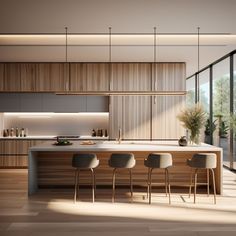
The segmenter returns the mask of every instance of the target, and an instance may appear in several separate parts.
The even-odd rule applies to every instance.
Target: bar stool
[[[96,154],[89,153],[85,154],[81,154],[83,153],[79,154],[74,154],[72,160],[72,166],[77,169],[75,169],[75,186],[74,197],[74,201],[76,204],[78,190],[79,186],[79,176],[80,170],[89,170],[91,171],[92,185],[92,200],[94,203],[94,199],[96,188],[96,177],[94,172],[94,168],[95,168],[99,165],[99,161],[97,158]]]
[[[207,185],[207,192],[209,197],[209,170],[211,171],[212,175],[213,186],[214,196],[214,204],[216,204],[216,192],[215,181],[215,177],[213,169],[216,168],[217,164],[216,158],[216,154],[212,153],[198,153],[193,155],[192,159],[188,159],[187,161],[187,165],[192,168],[191,171],[190,181],[189,192],[189,198],[191,194],[192,182],[193,169],[195,169],[194,180],[194,203],[196,203],[196,195],[197,185]],[[207,183],[197,183],[197,175],[198,169],[206,169],[207,171]]]
[[[149,195],[149,204],[151,204],[152,183],[152,173],[153,169],[165,169],[165,183],[166,197],[167,195],[167,184],[168,186],[169,204],[171,204],[170,191],[169,173],[168,168],[172,166],[172,155],[169,153],[152,153],[144,160],[144,165],[149,168],[148,169],[147,190],[147,198]]]
[[[130,185],[131,199],[133,199],[133,193],[132,174],[132,168],[135,166],[136,162],[133,154],[131,153],[113,153],[110,158],[108,162],[108,165],[113,168],[114,168],[113,172],[112,183],[112,202],[114,202],[115,198],[115,174],[118,168],[119,169],[124,168],[129,170],[130,178]]]

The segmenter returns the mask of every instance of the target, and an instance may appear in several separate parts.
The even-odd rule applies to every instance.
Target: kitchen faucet
[[[118,135],[118,143],[121,144],[121,140],[122,140],[121,136],[121,132],[122,132],[121,128],[119,126]]]

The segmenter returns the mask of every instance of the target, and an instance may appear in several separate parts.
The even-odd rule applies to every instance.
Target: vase
[[[194,144],[194,143],[198,145],[200,144],[200,133],[195,131],[191,131],[190,140],[190,144]]]

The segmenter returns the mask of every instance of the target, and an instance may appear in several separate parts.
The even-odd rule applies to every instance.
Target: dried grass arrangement
[[[181,112],[177,117],[183,124],[184,128],[188,129],[191,132],[190,137],[191,142],[194,143],[199,144],[200,142],[199,135],[200,137],[200,129],[204,127],[206,120],[206,113],[203,109],[203,107],[199,104],[195,104],[194,106],[187,108],[186,108],[183,110]]]

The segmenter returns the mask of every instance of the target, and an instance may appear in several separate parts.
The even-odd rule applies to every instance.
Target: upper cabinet
[[[21,64],[17,63],[8,63],[4,64],[4,69],[3,86],[3,90],[4,92],[8,92],[21,91]]]
[[[111,79],[111,90],[116,91],[150,91],[151,89],[151,64],[149,63],[113,63],[112,66],[111,70],[112,74]]]
[[[109,89],[109,64],[107,63],[71,63],[70,66],[70,91],[108,91]]]
[[[36,91],[41,92],[53,92],[68,91],[69,89],[69,64],[67,63],[39,63],[38,65],[37,63],[36,74]]]
[[[184,91],[185,89],[185,77],[186,79],[185,73],[186,69],[185,68],[185,63],[155,63],[157,64],[152,64],[152,76],[153,78],[152,83],[153,90],[160,91]]]
[[[69,88],[69,65],[65,63],[5,63],[0,65],[0,91],[5,92],[46,92],[67,91]]]

